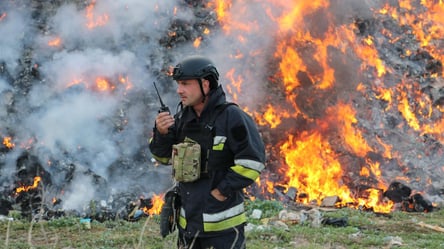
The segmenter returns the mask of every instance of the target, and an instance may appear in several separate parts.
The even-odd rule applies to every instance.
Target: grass
[[[308,223],[304,224],[276,223],[281,225],[269,225],[276,221],[278,212],[283,208],[280,203],[272,201],[256,201],[247,203],[247,210],[249,214],[254,209],[260,209],[264,212],[261,220],[248,219],[253,229],[246,232],[248,249],[268,249],[301,248],[315,249],[319,248],[401,248],[405,249],[416,248],[444,248],[444,232],[436,231],[429,227],[423,227],[418,224],[422,222],[433,226],[444,227],[444,210],[438,210],[428,213],[417,213],[393,212],[388,215],[384,215],[352,209],[320,210],[324,218],[347,218],[347,226],[322,225],[318,227],[313,227]],[[172,234],[163,239],[159,234],[159,217],[155,215],[151,217],[146,217],[134,222],[119,220],[102,222],[92,221],[90,230],[81,224],[79,217],[65,217],[47,221],[30,222],[22,219],[4,220],[0,222],[0,248],[23,249],[57,248],[70,249],[75,248],[98,249],[129,248],[146,249],[175,248],[177,233]]]

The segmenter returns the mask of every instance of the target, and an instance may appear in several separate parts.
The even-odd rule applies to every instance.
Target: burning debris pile
[[[321,1],[308,3],[282,1],[151,1],[137,0],[130,3],[123,1],[23,1],[0,2],[0,31],[2,35],[0,61],[0,136],[4,139],[0,151],[0,214],[6,215],[10,210],[20,210],[24,216],[56,217],[70,212],[100,220],[120,218],[134,220],[141,216],[158,212],[163,192],[171,185],[169,167],[158,167],[151,159],[147,144],[159,103],[151,82],[159,81],[164,99],[170,107],[175,106],[174,85],[166,76],[169,67],[185,54],[200,53],[213,57],[223,75],[222,83],[233,101],[237,102],[257,120],[268,148],[267,171],[248,193],[252,197],[281,199],[297,203],[309,203],[318,205],[362,207],[380,212],[388,212],[397,207],[403,211],[428,212],[444,200],[443,102],[444,94],[442,37],[444,25],[437,17],[444,13],[443,3],[424,3],[417,1],[363,1]]]
[[[298,189],[305,202],[315,201],[319,205],[325,197],[338,196],[336,205],[348,205],[370,207],[379,211],[391,211],[394,203],[413,202],[424,194],[442,204],[443,184],[441,180],[443,172],[442,122],[443,108],[442,53],[439,39],[435,41],[436,34],[428,34],[428,28],[442,33],[442,23],[434,23],[432,16],[442,12],[444,5],[436,3],[426,6],[414,1],[402,1],[398,3],[383,2],[378,6],[372,6],[370,14],[352,17],[346,21],[333,14],[336,6],[332,3],[321,8],[309,9],[315,6],[304,6],[304,24],[309,25],[320,19],[328,23],[309,28],[313,30],[306,33],[296,33],[292,27],[285,27],[283,34],[286,39],[281,39],[275,57],[280,67],[274,81],[284,83],[277,86],[285,95],[287,105],[267,105],[264,124],[273,128],[270,136],[274,149],[271,155],[278,155],[270,166],[275,166],[273,180]],[[413,188],[414,196],[403,196],[402,202],[385,191],[399,191],[389,188],[400,181]],[[281,20],[287,22],[289,18],[298,19],[297,15],[289,15]],[[417,210],[430,210],[429,203]],[[383,203],[383,197],[389,198],[391,202]]]

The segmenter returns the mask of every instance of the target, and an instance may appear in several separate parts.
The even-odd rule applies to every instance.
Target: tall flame
[[[282,173],[288,177],[288,186],[297,188],[302,193],[308,194],[309,200],[320,200],[328,196],[338,195],[343,201],[348,202],[352,201],[349,189],[345,186],[341,185],[343,173],[340,162],[337,160],[337,156],[332,149],[328,142],[323,139],[321,133],[313,133],[303,132],[299,138],[290,135],[288,139],[280,148],[282,154],[285,158],[285,162],[290,166]]]
[[[258,1],[253,3],[263,7],[267,15],[262,17],[275,24],[275,33],[269,34],[275,41],[271,59],[276,66],[271,84],[276,84],[285,96],[285,103],[278,105],[274,103],[261,103],[261,111],[252,113],[259,125],[268,127],[282,135],[273,139],[280,139],[278,150],[284,161],[277,169],[285,178],[279,184],[296,188],[298,192],[308,195],[308,199],[320,202],[323,198],[333,195],[340,197],[342,203],[356,203],[361,206],[368,206],[378,211],[388,212],[394,203],[381,202],[381,193],[388,187],[380,168],[383,161],[396,160],[401,166],[408,162],[384,136],[393,128],[406,132],[429,136],[443,143],[444,108],[423,92],[419,82],[414,82],[415,78],[398,74],[396,66],[386,62],[388,56],[381,47],[381,43],[396,44],[401,60],[414,55],[415,51],[398,44],[405,34],[392,33],[382,24],[374,27],[378,32],[367,32],[365,24],[361,27],[358,19],[351,23],[337,21],[338,17],[333,15],[331,11],[338,3],[326,0],[300,1],[288,0]],[[418,47],[430,58],[432,70],[423,76],[433,79],[441,78],[443,73],[444,50],[440,41],[444,33],[444,1],[418,1],[402,0],[393,5],[387,3],[379,9],[372,9],[375,18],[394,22],[403,30],[409,29],[418,42]],[[249,0],[229,1],[212,0],[209,4],[216,12],[224,33],[244,44],[248,39],[248,33],[263,34],[255,21],[240,21],[238,17],[247,12]],[[233,68],[224,76],[229,82],[227,89],[234,99],[238,101],[246,76],[237,76],[237,69]],[[380,111],[400,118],[389,124],[395,127],[387,128],[383,120],[377,122],[382,114],[362,105],[375,102],[382,107]],[[348,187],[350,175],[371,181],[367,189],[358,193]],[[256,55],[252,52],[247,55],[242,50],[228,56],[233,59]],[[257,182],[270,191],[277,182],[266,182],[262,180]],[[348,164],[341,160],[344,154],[357,159]],[[372,155],[379,155],[384,160],[372,159]],[[381,131],[370,135],[371,129]],[[402,79],[393,81],[393,75]],[[408,180],[404,175],[396,178]],[[366,101],[354,101],[360,97]],[[432,62],[437,65],[433,72]],[[334,99],[340,95],[343,99]]]

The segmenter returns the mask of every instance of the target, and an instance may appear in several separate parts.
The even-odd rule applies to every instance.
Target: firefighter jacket
[[[209,92],[208,101],[199,118],[191,107],[185,107],[175,115],[175,123],[168,134],[162,135],[155,128],[149,146],[153,157],[161,163],[166,164],[170,163],[173,144],[182,143],[185,137],[190,137],[199,142],[202,148],[202,168],[203,172],[198,180],[191,182],[179,182],[179,190],[181,204],[178,227],[187,236],[210,236],[215,233],[220,233],[226,231],[230,228],[242,225],[246,222],[246,215],[244,209],[244,200],[243,189],[254,183],[264,168],[265,160],[265,147],[255,124],[251,117],[235,105],[227,105],[225,94],[221,86]],[[214,198],[209,192],[216,188],[228,199],[221,202]],[[209,124],[212,117],[215,121],[213,125]],[[224,109],[218,113],[219,108]]]

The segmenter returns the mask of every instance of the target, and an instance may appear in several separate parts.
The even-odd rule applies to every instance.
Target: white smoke
[[[30,31],[29,18],[29,12],[25,9],[10,9],[6,6],[0,10],[7,15],[1,19],[0,24],[0,43],[1,50],[0,51],[0,59],[5,62],[7,69],[12,73],[16,73],[17,68],[19,59],[22,55],[23,50],[23,46],[26,42],[26,38]],[[0,12],[1,16],[2,12]]]
[[[149,99],[154,93],[153,82],[163,67],[165,50],[159,43],[159,39],[167,34],[167,30],[175,16],[174,11],[181,1],[148,1],[142,0],[120,1],[98,1],[90,8],[85,8],[85,2],[74,0],[55,9],[42,8],[37,1],[0,2],[0,14],[7,14],[0,21],[0,60],[5,66],[0,78],[0,92],[4,95],[12,92],[14,97],[10,102],[5,96],[1,104],[2,124],[1,136],[13,135],[16,146],[13,151],[8,153],[0,170],[3,181],[15,173],[15,160],[23,151],[27,150],[39,157],[40,163],[51,173],[58,184],[63,184],[63,177],[54,169],[71,164],[91,171],[81,170],[64,189],[65,207],[76,208],[94,198],[97,186],[84,175],[90,172],[108,180],[110,166],[118,164],[118,159],[132,157],[140,151],[147,153],[148,140],[157,110],[152,107],[159,105],[157,98]],[[130,165],[136,173],[128,172],[109,182],[110,186],[117,185],[120,191],[134,184],[146,184],[148,189],[152,186],[158,189],[163,185],[161,177],[155,179],[138,179],[135,183],[130,177],[145,171],[155,171],[150,160],[142,162],[134,162]],[[115,89],[100,92],[96,85],[96,78],[106,79]],[[33,70],[38,71],[39,76],[29,82],[22,75]],[[192,11],[179,14],[193,19]],[[31,62],[26,66],[23,58],[30,58]],[[59,44],[49,45],[50,41],[59,41]],[[19,84],[11,86],[14,81]]]

